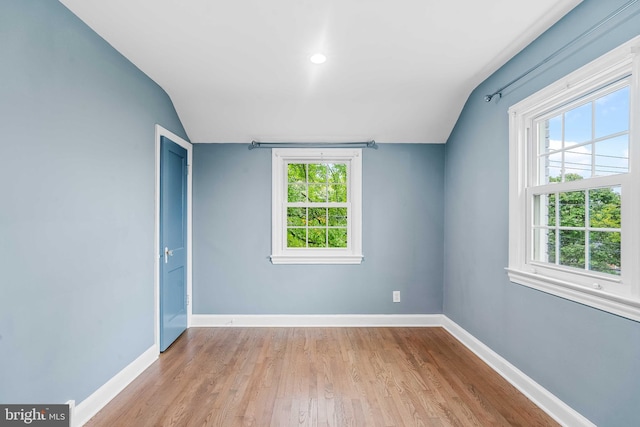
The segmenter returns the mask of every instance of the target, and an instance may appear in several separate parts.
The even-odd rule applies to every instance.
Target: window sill
[[[539,274],[512,268],[506,269],[511,282],[525,286],[601,310],[626,318],[636,321],[640,321],[640,301],[633,300],[603,292],[595,289],[591,289],[569,282],[556,279]]]
[[[315,265],[330,264],[361,264],[363,257],[362,255],[315,255],[311,254],[309,255],[271,255],[271,260],[272,264],[311,264]]]

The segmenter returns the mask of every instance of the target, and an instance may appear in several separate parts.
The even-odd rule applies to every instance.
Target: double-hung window
[[[639,56],[640,38],[636,38],[510,108],[510,220],[509,275],[512,281],[636,320],[640,320],[640,143],[640,60]]]
[[[361,240],[361,201],[362,149],[312,149],[272,149],[272,252],[271,259],[274,264],[357,264],[362,261]]]

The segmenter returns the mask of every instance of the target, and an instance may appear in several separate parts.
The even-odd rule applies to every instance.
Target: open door
[[[160,151],[160,228],[159,244],[160,263],[159,281],[160,289],[159,293],[160,301],[159,324],[160,352],[164,351],[187,329],[187,173],[187,150],[162,135]]]

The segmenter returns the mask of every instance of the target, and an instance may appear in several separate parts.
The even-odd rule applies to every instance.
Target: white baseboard
[[[582,426],[587,427],[596,427],[593,423],[567,405],[561,400],[536,382],[472,335],[447,317],[443,316],[444,321],[442,326],[458,340],[521,392],[545,412],[563,426],[574,427]]]
[[[431,327],[442,326],[444,315],[439,314],[401,315],[209,315],[193,314],[191,320],[190,327],[408,327],[412,326],[423,327]]]
[[[158,358],[159,352],[157,346],[153,345],[141,355],[79,404],[75,406],[72,417],[72,427],[81,427],[87,422],[139,375],[146,369]]]

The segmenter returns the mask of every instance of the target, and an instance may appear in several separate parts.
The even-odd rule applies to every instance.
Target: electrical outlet
[[[393,291],[393,302],[395,303],[399,303],[401,300],[400,291]]]

